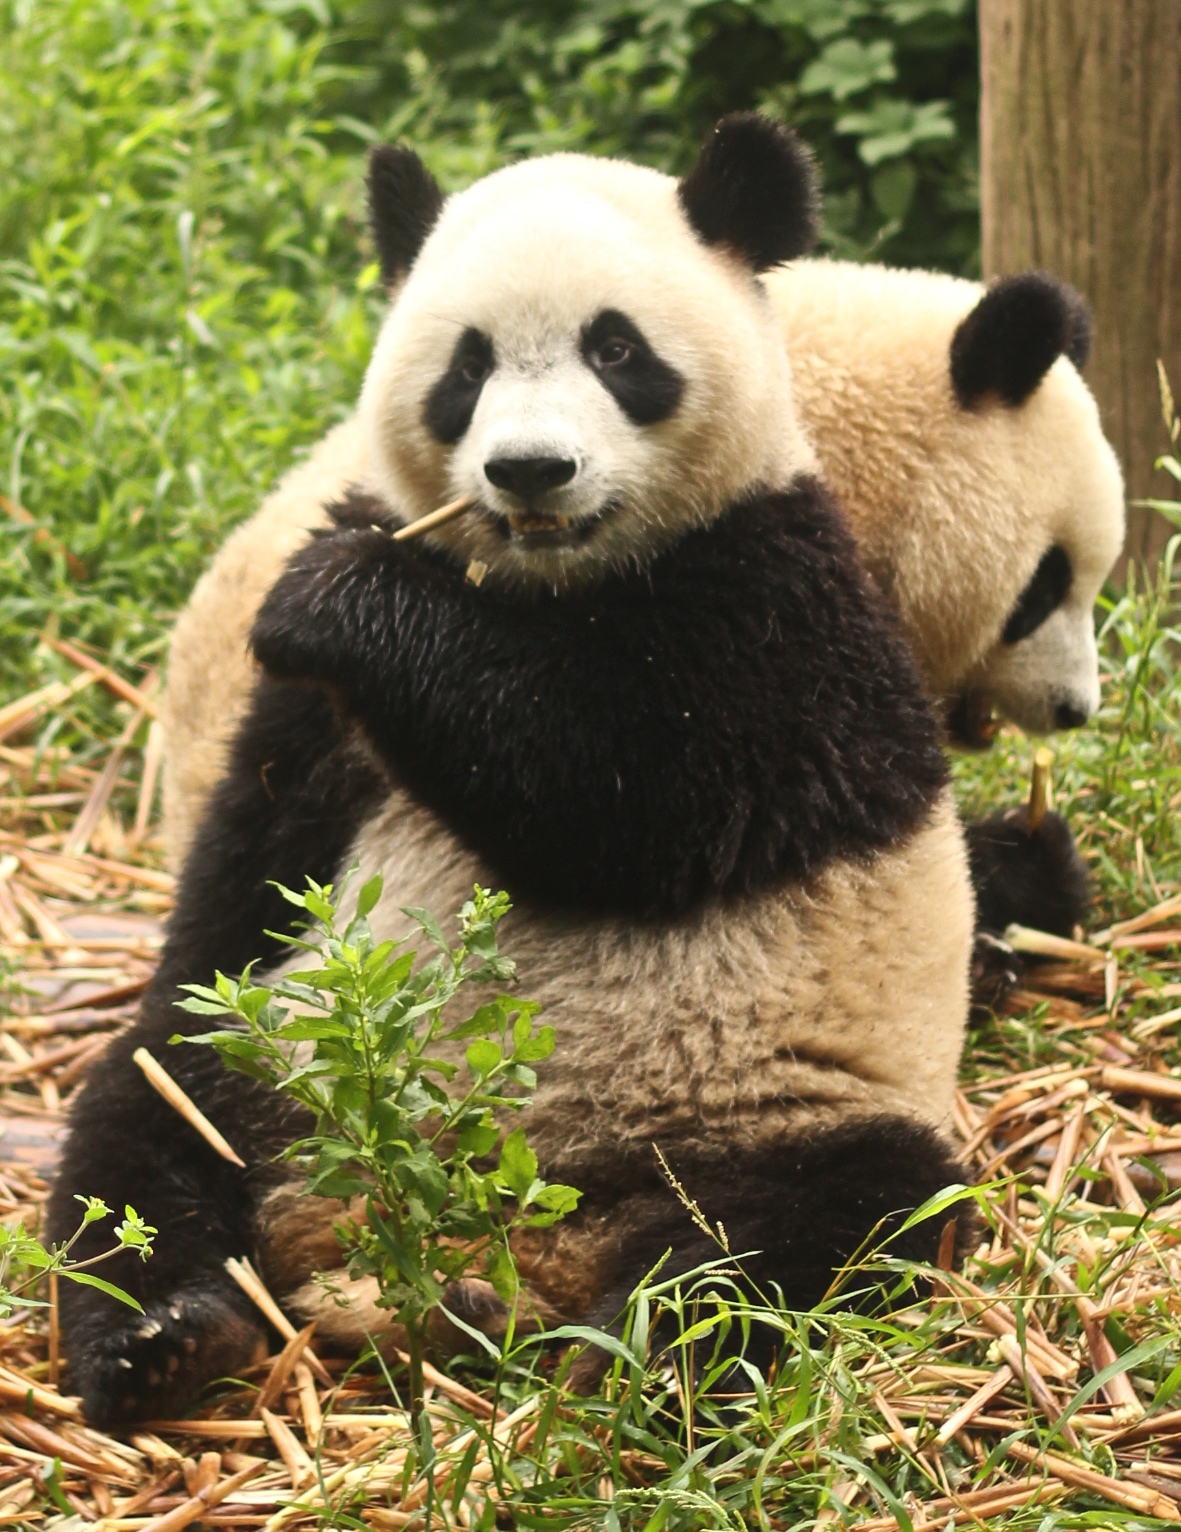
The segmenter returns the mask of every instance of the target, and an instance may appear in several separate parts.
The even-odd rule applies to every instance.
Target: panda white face
[[[942,274],[811,259],[764,279],[787,336],[801,410],[830,480],[855,527],[867,565],[896,606],[933,692],[944,703],[954,738],[960,744],[983,747],[1004,717],[1037,732],[1083,723],[1097,707],[1099,680],[1092,607],[1123,543],[1124,516],[1121,472],[1079,368],[1085,361],[1089,324],[1079,295],[1043,272],[1004,278],[989,288]]]
[[[1098,656],[1092,612],[1098,589],[1094,581],[1076,582],[1071,557],[1061,544],[1055,544],[1046,552],[1007,621],[1000,640],[976,678],[977,689],[988,706],[1032,733],[1080,727],[1097,711],[1100,698]]]
[[[751,264],[731,249],[709,245],[691,225],[676,182],[652,170],[564,154],[503,169],[447,203],[390,309],[375,350],[361,400],[371,484],[407,522],[462,494],[473,497],[473,508],[432,535],[460,558],[484,563],[492,579],[566,586],[650,554],[691,527],[710,520],[756,485],[783,485],[816,463],[797,420],[783,341]]]

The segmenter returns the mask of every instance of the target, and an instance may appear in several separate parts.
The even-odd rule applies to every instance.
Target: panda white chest
[[[502,949],[517,961],[521,996],[537,1000],[557,1032],[556,1052],[543,1066],[527,1129],[551,1174],[622,1141],[680,1143],[701,1133],[757,1142],[777,1138],[785,1128],[855,1111],[909,1110],[937,1124],[946,1120],[962,1036],[972,915],[961,835],[946,795],[930,819],[906,844],[864,863],[832,865],[810,884],[739,899],[715,900],[681,918],[652,922],[548,913],[519,903],[501,927]],[[361,833],[344,866],[360,862],[359,884],[380,869],[385,891],[370,920],[377,939],[405,935],[411,925],[401,909],[420,905],[443,919],[460,907],[476,882],[494,887],[497,879],[436,814],[397,789]]]

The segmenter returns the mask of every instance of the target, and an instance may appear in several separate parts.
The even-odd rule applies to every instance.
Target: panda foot
[[[1083,920],[1089,903],[1088,870],[1077,850],[1070,828],[1062,816],[1048,811],[1035,831],[1029,829],[1026,808],[1004,810],[966,827],[972,877],[977,896],[978,928],[1000,934],[1011,924],[1020,924],[1068,938]]]
[[[180,1291],[171,1297],[145,1304],[145,1311],[110,1329],[93,1328],[67,1337],[71,1387],[82,1396],[85,1417],[92,1426],[105,1427],[158,1418],[171,1418],[182,1412],[205,1383],[218,1376],[238,1371],[267,1352],[264,1325],[243,1313],[232,1297],[212,1289]]]

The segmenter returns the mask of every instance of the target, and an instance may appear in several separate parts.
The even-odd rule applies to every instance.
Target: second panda
[[[454,911],[477,882],[508,887],[516,903],[503,940],[559,1036],[527,1121],[543,1174],[581,1186],[584,1203],[529,1265],[532,1292],[549,1315],[606,1324],[666,1247],[681,1271],[712,1253],[659,1174],[653,1143],[735,1248],[752,1251],[751,1276],[807,1307],[878,1226],[963,1175],[945,1135],[966,1020],[974,902],[934,716],[895,620],[868,581],[796,417],[788,357],[757,273],[805,249],[815,213],[810,165],[790,134],[754,116],[723,122],[683,182],[625,163],[561,155],[501,170],[448,202],[408,151],[377,151],[370,172],[375,234],[387,269],[409,271],[380,333],[362,396],[365,472],[334,512],[334,528],[299,552],[263,606],[253,640],[266,672],[189,854],[161,968],[136,1025],[112,1044],[78,1099],[50,1213],[52,1238],[72,1227],[75,1191],[134,1205],[160,1232],[154,1259],[111,1272],[146,1311],[130,1320],[83,1288],[61,1295],[71,1379],[94,1423],[173,1415],[205,1380],[243,1367],[262,1336],[260,1321],[224,1272],[226,1257],[252,1255],[292,1312],[313,1312],[273,1154],[305,1126],[279,1098],[195,1048],[164,1048],[192,1020],[174,1009],[178,985],[280,954],[264,934],[288,915],[270,882],[335,881],[352,862],[385,873],[385,896],[370,920],[378,937],[402,930],[404,905]],[[145,1083],[129,1057],[141,1045],[157,1054],[248,1163],[244,1172],[220,1159]],[[388,531],[467,491],[475,508],[415,543],[393,543]],[[941,1231],[922,1224],[896,1248],[931,1259]]]

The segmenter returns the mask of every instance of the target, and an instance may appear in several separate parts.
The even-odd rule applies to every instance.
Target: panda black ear
[[[1090,353],[1091,321],[1085,302],[1077,291],[1047,273],[1029,272],[996,281],[957,328],[950,347],[951,380],[959,404],[970,409],[984,397],[995,394],[1009,407],[1020,405],[1034,392],[1055,360],[1063,354],[1081,369]]]
[[[816,238],[818,218],[818,191],[812,157],[792,131],[758,114],[743,113],[723,117],[704,143],[695,167],[679,185],[678,196],[690,224],[705,244],[726,246],[742,256],[757,273],[808,252]]]
[[[443,201],[443,195],[436,181],[417,154],[401,145],[380,145],[370,152],[367,179],[370,226],[379,257],[383,280],[388,285],[405,275],[438,217]]]

